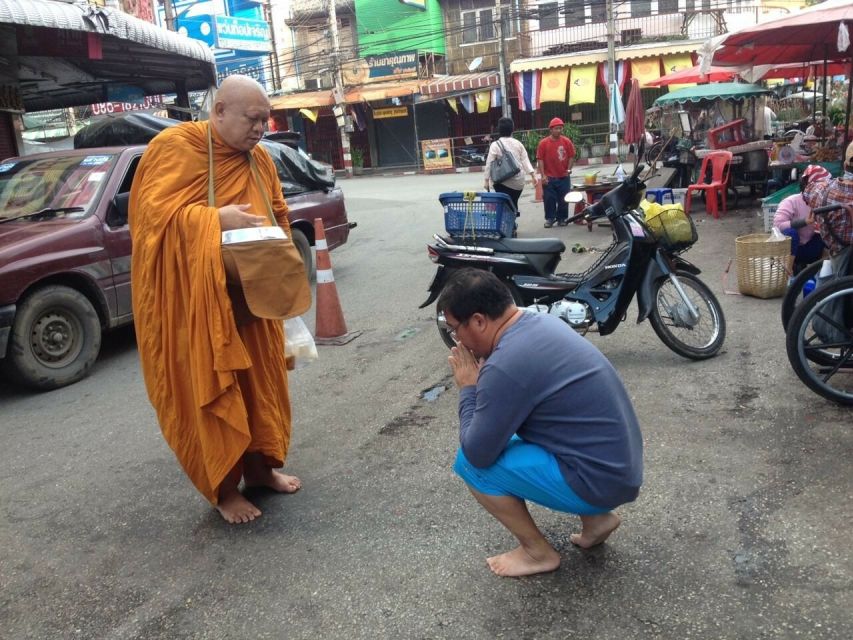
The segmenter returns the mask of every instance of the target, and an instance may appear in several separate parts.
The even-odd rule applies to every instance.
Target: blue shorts
[[[509,496],[533,502],[553,510],[581,515],[594,515],[608,513],[610,509],[593,506],[578,496],[566,482],[561,472],[556,457],[540,446],[526,442],[514,435],[493,465],[480,469],[471,465],[459,448],[453,470],[473,489],[480,493],[495,496]]]

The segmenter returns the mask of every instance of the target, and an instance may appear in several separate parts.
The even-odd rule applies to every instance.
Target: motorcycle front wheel
[[[649,319],[654,331],[665,345],[676,353],[689,359],[700,360],[712,357],[718,353],[724,342],[726,329],[724,316],[718,300],[706,285],[694,275],[679,271],[676,275],[685,293],[698,312],[698,320],[693,320],[684,301],[675,286],[669,278],[661,278],[655,285],[653,297],[654,302]]]
[[[449,349],[457,345],[452,337],[445,321],[443,312],[439,311],[436,305],[435,320],[439,334],[442,340]],[[503,281],[509,290],[515,304],[519,306],[523,306],[523,302],[519,291],[515,284],[509,281]]]

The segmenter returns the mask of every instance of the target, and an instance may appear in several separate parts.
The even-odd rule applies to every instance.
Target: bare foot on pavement
[[[518,577],[554,571],[560,566],[561,559],[559,554],[553,548],[542,553],[541,557],[535,558],[528,553],[523,547],[519,546],[511,551],[495,556],[486,559],[490,568],[496,575],[504,577]]]
[[[222,516],[227,522],[232,524],[245,523],[249,522],[262,515],[261,511],[244,497],[240,492],[235,490],[226,492],[220,496],[219,503],[215,506]]]
[[[251,477],[248,473],[245,476],[246,487],[265,487],[280,493],[294,493],[298,491],[302,485],[301,481],[298,477],[285,474],[268,468],[268,473],[262,473],[255,477]]]
[[[582,532],[579,534],[572,534],[569,540],[574,544],[585,549],[589,549],[602,543],[618,528],[621,523],[621,518],[613,512],[592,516],[582,516]]]

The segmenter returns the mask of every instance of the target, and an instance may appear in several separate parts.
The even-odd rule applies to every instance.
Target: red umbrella
[[[707,73],[702,73],[700,65],[668,74],[646,84],[651,87],[668,86],[674,84],[725,82],[735,80],[739,77],[749,82],[755,82],[762,78],[803,78],[815,75],[823,75],[823,62],[808,64],[793,63],[771,67],[766,65],[745,69],[741,67],[711,66]],[[838,75],[845,74],[848,69],[846,64],[834,62],[827,65],[827,75]]]
[[[733,67],[727,67],[711,66],[707,73],[701,73],[699,65],[690,68],[674,72],[647,83],[651,87],[668,86],[672,84],[704,83],[711,82],[725,82],[733,80],[737,75],[737,69]]]
[[[643,106],[641,91],[638,79],[634,78],[631,81],[631,86],[625,114],[625,124],[624,139],[626,143],[631,144],[639,143],[645,132],[645,112]]]
[[[736,31],[721,38],[713,54],[711,64],[735,66],[768,64],[773,65],[821,61],[848,60],[853,52],[853,45],[839,50],[839,42],[843,44],[848,25],[853,25],[853,4],[848,0],[827,0],[827,1],[796,13]]]

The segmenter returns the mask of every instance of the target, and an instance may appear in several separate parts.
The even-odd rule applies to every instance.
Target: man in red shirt
[[[566,226],[568,218],[568,205],[564,199],[570,188],[570,175],[575,155],[575,147],[569,138],[562,135],[563,121],[555,117],[549,123],[550,135],[541,140],[537,149],[537,169],[542,179],[545,216],[544,227],[551,228],[555,222],[560,226]]]

